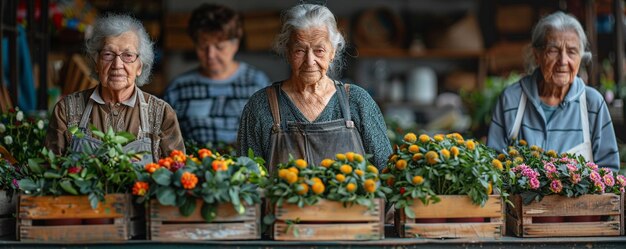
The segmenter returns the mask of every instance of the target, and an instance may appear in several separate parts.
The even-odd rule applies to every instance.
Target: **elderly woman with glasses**
[[[281,55],[285,57],[291,69],[291,75],[285,80],[278,82],[254,94],[244,108],[238,134],[239,153],[245,155],[250,148],[258,155],[262,155],[269,163],[270,171],[279,163],[288,161],[290,156],[304,159],[312,164],[317,164],[326,158],[334,158],[336,153],[353,152],[372,155],[371,162],[379,168],[383,167],[392,151],[391,145],[386,135],[386,126],[380,110],[369,94],[362,88],[353,84],[346,84],[332,78],[333,73],[339,71],[346,42],[338,30],[335,18],[331,11],[323,5],[301,4],[284,11],[282,28],[273,47]]]
[[[531,45],[528,53],[530,74],[504,90],[494,110],[488,136],[488,145],[499,150],[506,149],[513,139],[525,139],[529,145],[537,145],[546,150],[554,150],[560,153],[565,152],[581,155],[588,161],[593,161],[600,166],[614,170],[619,170],[619,157],[615,134],[608,108],[601,94],[593,88],[587,86],[577,74],[582,62],[591,58],[586,37],[581,25],[573,16],[560,12],[556,12],[541,19],[532,32]]]
[[[139,87],[148,82],[154,59],[153,44],[141,22],[129,16],[112,14],[100,18],[95,22],[92,37],[86,41],[86,51],[92,70],[92,76],[100,82],[95,88],[72,93],[61,99],[54,107],[46,139],[46,147],[58,154],[64,154],[67,150],[82,151],[98,147],[101,142],[92,136],[88,128],[91,124],[100,130],[105,131],[111,128],[116,132],[125,131],[134,135],[137,139],[125,145],[124,150],[133,150],[137,152],[148,152],[140,163],[155,161],[174,150],[184,150],[184,145],[175,112],[166,102],[142,91]],[[84,132],[85,136],[74,136],[68,129],[72,127],[77,127]]]

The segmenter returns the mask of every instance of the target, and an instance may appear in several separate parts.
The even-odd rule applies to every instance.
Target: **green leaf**
[[[60,174],[53,172],[45,172],[44,174],[44,178],[58,179],[62,177]]]
[[[33,180],[29,179],[22,179],[20,180],[19,181],[19,187],[21,190],[30,191],[34,191],[36,190],[38,186],[37,185]]]
[[[96,130],[92,130],[92,134],[97,137],[99,138],[103,138],[105,135],[102,131]]]
[[[204,202],[201,208],[201,214],[205,221],[208,222],[212,222],[215,218],[217,215],[217,205],[211,204]]]
[[[196,207],[196,203],[195,198],[185,198],[184,204],[179,208],[180,213],[184,216],[187,217],[191,215],[194,211]]]
[[[92,208],[92,209],[96,209],[98,207],[99,199],[96,193],[91,193],[88,195],[88,199]]]
[[[230,190],[229,188],[229,196],[231,200],[231,202],[236,208],[236,206],[240,205],[240,200],[238,191],[235,189],[231,188]]]
[[[60,182],[59,183],[59,184],[63,190],[64,190],[68,193],[74,195],[78,195],[78,194],[77,190],[73,187],[71,181],[69,180],[64,180]]]
[[[404,211],[407,217],[411,218],[415,218],[415,214],[411,208],[410,206],[406,206],[405,208],[404,206]]]
[[[39,165],[43,161],[39,159],[30,159],[29,157],[28,162],[28,166],[31,170],[31,171],[36,174],[40,174],[44,171],[43,170]]]
[[[160,204],[164,205],[168,205],[172,206],[176,205],[176,197],[174,189],[170,187],[162,187],[157,189],[156,194],[158,200]]]
[[[275,218],[274,214],[268,214],[263,217],[263,224],[267,225],[271,225],[275,222],[276,218]]]
[[[165,168],[160,168],[152,174],[152,177],[156,183],[162,186],[169,186],[171,183],[173,173],[167,169]]]
[[[129,142],[128,138],[121,136],[118,135],[113,138],[113,142],[114,142],[118,144],[125,144]]]

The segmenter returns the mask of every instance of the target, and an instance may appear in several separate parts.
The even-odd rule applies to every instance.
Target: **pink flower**
[[[604,193],[606,185],[600,181],[594,183],[594,186],[598,188],[598,193]]]
[[[607,186],[612,187],[615,183],[615,182],[614,178],[612,174],[606,174],[608,175],[604,175],[603,180],[604,180],[604,184]]]
[[[12,184],[13,184],[15,188],[19,188],[19,183],[17,179],[12,179]]]
[[[575,184],[579,183],[582,179],[581,180],[581,175],[579,174],[572,174],[571,176],[571,180],[573,184]]]
[[[598,169],[598,165],[594,164],[596,163],[591,162],[587,162],[586,165],[588,167],[595,171],[599,170]]]
[[[536,178],[531,178],[529,181],[530,188],[533,189],[538,189],[540,184],[539,180]]]
[[[550,163],[545,163],[544,165],[544,169],[545,169],[547,173],[553,173],[557,171],[555,170],[557,170],[555,165],[554,164],[549,162]]]
[[[620,187],[620,192],[626,192],[624,187]]]
[[[550,190],[555,193],[560,193],[562,189],[562,184],[560,180],[553,180],[550,185]]]
[[[568,171],[573,172],[577,170],[578,169],[576,165],[571,163],[569,163],[565,166],[567,167]]]
[[[612,174],[612,171],[610,169],[606,168],[601,168],[600,171],[601,173],[606,174]]]
[[[592,171],[589,176],[591,180],[595,183],[599,182],[601,181],[601,177],[599,173],[595,171]]]
[[[620,186],[625,187],[626,187],[626,177],[622,175],[618,175],[617,178],[617,182],[618,182]]]

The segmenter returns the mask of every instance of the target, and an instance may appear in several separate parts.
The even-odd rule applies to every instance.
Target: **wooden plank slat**
[[[67,242],[95,242],[118,241],[127,240],[127,225],[77,225],[75,226],[21,226],[20,231],[21,241],[30,242],[50,241]]]
[[[200,240],[232,240],[255,239],[260,239],[261,237],[259,224],[256,222],[247,222],[243,223],[210,223],[188,224],[155,224],[151,226],[151,240],[160,241],[177,241]]]
[[[317,241],[324,240],[378,240],[384,238],[384,228],[382,223],[361,223],[339,224],[295,224],[289,225],[282,222],[277,222],[274,227],[274,239],[279,240]]]
[[[621,232],[620,229],[620,221],[608,221],[606,222],[580,222],[558,223],[547,223],[529,224],[523,226],[523,237],[566,237],[589,236],[619,236]]]
[[[13,234],[15,234],[16,228],[16,219],[14,218],[0,218],[0,236],[5,236]]]
[[[368,207],[356,204],[346,207],[341,202],[322,200],[315,205],[302,208],[292,204],[284,204],[275,208],[275,213],[276,219],[280,221],[293,220],[298,220],[302,222],[310,221],[323,222],[343,222],[347,221],[356,222],[376,222],[381,220],[381,213],[384,213],[384,201],[381,199],[374,199],[375,206],[371,209],[368,209]]]
[[[89,203],[87,196],[34,196],[20,195],[20,204],[19,219],[65,219],[78,218],[82,219],[99,218],[117,218],[128,217],[129,211],[129,200],[125,194],[110,194],[105,196],[105,201],[100,203],[96,209],[92,209]]]
[[[201,208],[204,200],[198,199],[196,204],[196,208],[190,216],[185,216],[181,215],[178,207],[174,206],[166,206],[159,204],[157,200],[151,200],[150,203],[151,206],[150,211],[150,219],[153,221],[185,222],[200,222],[204,221],[201,215]],[[257,221],[257,216],[260,212],[260,205],[250,206],[246,205],[244,214],[238,214],[232,205],[232,204],[225,203],[223,204],[219,204],[217,208],[217,217],[212,221],[215,222],[250,221]]]
[[[482,208],[480,205],[476,205],[472,203],[469,197],[462,195],[444,195],[440,196],[441,201],[435,204],[424,205],[421,201],[415,199],[411,207],[415,214],[415,218],[473,218],[502,217],[502,202],[500,196],[494,195],[490,195],[486,204]]]
[[[420,224],[418,223],[405,225],[405,237],[438,238],[498,238],[502,236],[501,231],[503,224],[502,222],[498,223],[448,223]]]
[[[620,215],[620,207],[621,203],[620,196],[612,194],[604,194],[602,195],[586,195],[574,198],[553,195],[551,196],[546,196],[539,202],[533,202],[523,206],[522,213],[523,217],[554,216],[573,216],[596,215]]]

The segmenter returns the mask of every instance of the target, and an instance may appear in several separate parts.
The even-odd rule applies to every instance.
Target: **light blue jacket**
[[[537,79],[543,76],[538,69],[533,74],[523,78],[503,91],[494,110],[488,136],[487,145],[499,151],[507,148],[510,141],[509,134],[513,127],[514,120],[517,113],[522,91],[527,95],[528,100],[520,128],[519,138],[527,141],[529,145],[536,145],[548,150],[552,149],[560,153],[567,151],[583,142],[581,117],[579,100],[582,93],[586,90],[587,108],[594,162],[600,166],[609,168],[615,171],[619,170],[619,156],[615,134],[608,108],[601,94],[593,88],[586,86],[582,79],[576,77],[563,101],[559,105],[550,120],[546,120],[543,110],[540,105],[540,99],[538,93]]]

